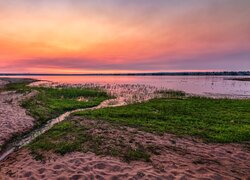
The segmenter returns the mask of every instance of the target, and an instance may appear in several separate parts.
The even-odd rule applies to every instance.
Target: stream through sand
[[[8,144],[1,150],[0,155],[0,162],[7,158],[10,154],[28,144],[33,140],[50,129],[56,124],[63,121],[73,113],[81,111],[94,110],[102,108],[111,107],[123,106],[129,103],[144,101],[152,98],[156,96],[157,89],[153,87],[148,86],[136,85],[109,85],[109,84],[102,86],[94,84],[86,84],[82,85],[78,84],[74,85],[70,85],[50,82],[46,81],[38,81],[29,85],[31,86],[64,87],[70,87],[68,86],[74,87],[87,88],[100,88],[106,91],[112,96],[117,97],[114,99],[109,99],[104,101],[97,106],[89,108],[81,109],[74,110],[66,112],[58,117],[49,121],[42,127],[34,130],[23,137],[22,138]]]
[[[28,144],[36,138],[44,133],[50,129],[56,124],[63,121],[73,113],[83,111],[101,109],[99,108],[113,107],[122,106],[126,104],[125,102],[120,100],[116,101],[116,99],[110,99],[102,102],[102,103],[97,106],[91,108],[79,109],[66,112],[58,117],[47,122],[43,127],[36,129],[30,133],[20,140],[15,141],[7,145],[1,153],[0,151],[0,161],[2,161],[15,151]],[[116,102],[116,104],[113,103]],[[109,104],[112,103],[112,105]]]

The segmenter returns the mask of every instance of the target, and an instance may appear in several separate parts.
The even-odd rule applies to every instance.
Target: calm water
[[[29,77],[34,79],[47,80],[56,82],[71,83],[97,83],[101,84],[105,83],[128,84],[142,84],[154,86],[161,88],[162,87],[169,89],[181,90],[190,93],[202,95],[213,94],[229,95],[242,96],[250,96],[250,81],[246,82],[240,81],[226,80],[229,76],[225,77],[221,76],[61,76],[57,77],[53,76],[46,76],[36,77]]]

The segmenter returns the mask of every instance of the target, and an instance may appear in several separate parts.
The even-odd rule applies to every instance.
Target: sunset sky
[[[193,71],[250,70],[250,0],[7,0],[0,0],[0,73],[74,73],[119,72],[145,72],[168,71]]]

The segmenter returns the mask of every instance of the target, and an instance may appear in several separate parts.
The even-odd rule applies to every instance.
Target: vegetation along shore
[[[20,126],[17,131],[9,130],[8,137],[2,140],[2,151],[6,144],[19,138],[23,138],[27,133],[41,127],[53,119],[68,111],[82,109],[71,113],[63,121],[59,122],[36,138],[30,143],[12,153],[0,163],[0,177],[7,178],[60,179],[82,179],[86,178],[107,179],[126,179],[130,178],[139,179],[170,179],[177,178],[181,179],[200,178],[220,179],[224,178],[228,179],[249,178],[250,166],[250,99],[237,99],[202,97],[187,94],[181,91],[175,91],[139,85],[71,85],[46,82],[40,82],[33,80],[21,80],[1,79],[1,105],[9,108],[8,114],[14,110],[23,112],[19,115],[27,116],[25,120],[30,126]],[[1,116],[1,130],[6,131],[9,122],[4,122]],[[84,110],[84,109],[97,106],[103,102],[108,102],[98,109]],[[18,117],[12,118],[13,123],[18,122]],[[10,106],[16,107],[11,111]],[[17,95],[20,100],[15,100]]]

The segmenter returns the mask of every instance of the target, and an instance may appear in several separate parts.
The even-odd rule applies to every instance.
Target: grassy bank
[[[92,152],[98,155],[104,155],[120,157],[127,162],[135,160],[139,160],[150,161],[150,156],[148,152],[143,148],[141,146],[137,148],[133,148],[129,145],[124,143],[122,140],[117,137],[113,137],[113,139],[102,134],[102,135],[93,134],[93,130],[100,130],[104,127],[99,128],[95,126],[88,126],[81,124],[81,120],[71,120],[62,122],[56,125],[51,129],[47,132],[39,137],[30,144],[28,146],[36,160],[44,160],[44,156],[46,156],[47,152],[53,152],[62,155],[72,152],[76,151],[83,152]]]
[[[170,133],[182,136],[195,136],[211,142],[241,142],[250,140],[250,99],[241,100],[219,99],[213,99],[197,97],[184,97],[180,96],[180,97],[156,99],[147,102],[129,105],[124,107],[108,108],[92,111],[88,111],[75,113],[75,116],[83,116],[84,118],[105,120],[115,124],[135,127],[145,131],[159,133]]]
[[[126,126],[134,127],[141,130],[154,133],[170,133],[182,136],[192,136],[200,138],[210,142],[220,142],[222,143],[250,141],[250,100],[214,99],[198,97],[187,97],[183,92],[165,91],[159,93],[163,94],[167,98],[154,99],[147,102],[128,105],[129,106],[100,109],[92,111],[87,111],[74,113],[68,120],[58,124],[31,143],[28,147],[37,159],[43,159],[48,151],[63,155],[67,153],[75,151],[86,152],[93,152],[98,155],[103,155],[116,156],[120,157],[126,161],[140,160],[149,161],[152,154],[158,154],[157,147],[151,147],[139,142],[133,142],[134,131],[124,135],[129,131],[122,129]],[[120,129],[120,135],[111,135],[117,133],[116,129]],[[105,123],[109,124],[108,127]]]
[[[54,118],[64,113],[64,112],[80,108],[87,108],[91,107],[96,106],[105,100],[109,98],[109,97],[106,93],[101,91],[97,89],[91,89],[83,88],[85,89],[77,88],[54,88],[34,87],[30,87],[26,85],[30,82],[19,82],[17,83],[11,83],[7,85],[4,90],[7,91],[16,91],[20,93],[27,93],[33,91],[37,92],[35,96],[22,102],[22,106],[27,109],[30,115],[35,118],[36,122],[36,127],[40,126],[45,123],[49,120]]]

